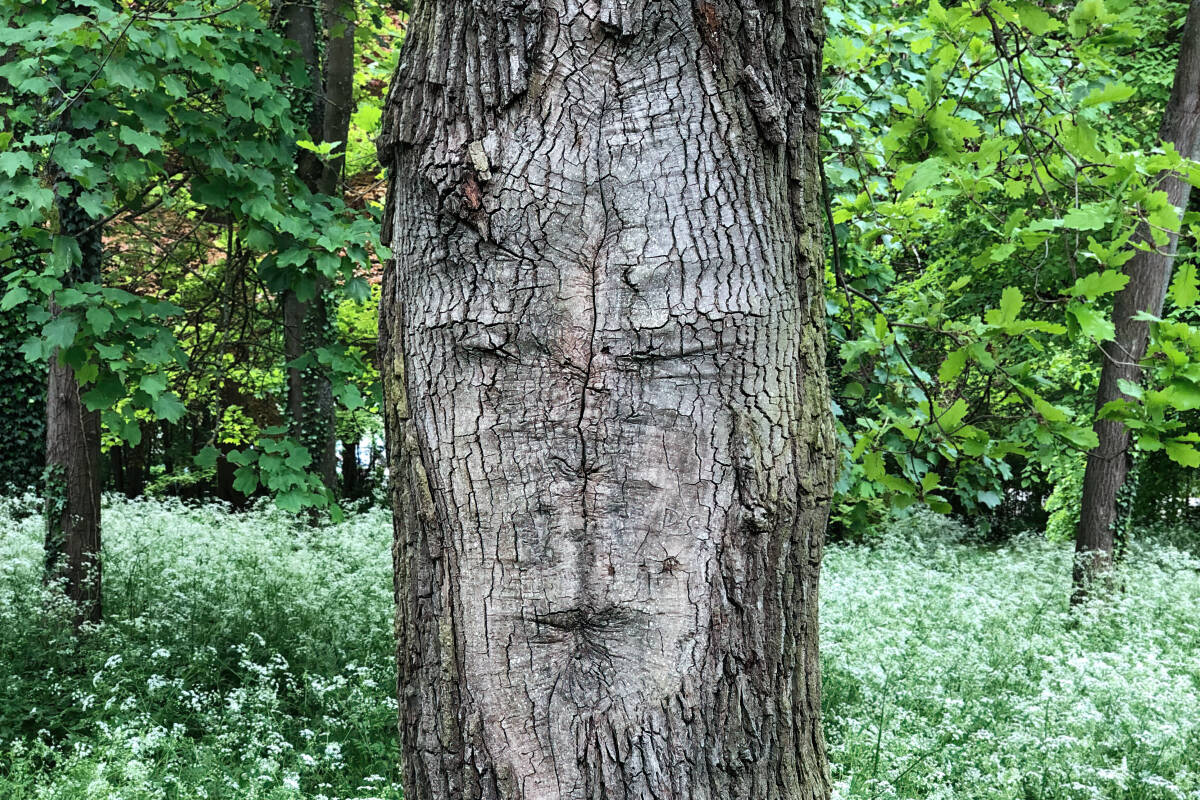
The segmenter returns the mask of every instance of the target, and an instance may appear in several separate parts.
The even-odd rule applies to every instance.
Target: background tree
[[[300,108],[308,108],[309,143],[297,155],[297,175],[312,194],[341,195],[343,170],[353,102],[355,11],[352,0],[326,0],[319,8],[311,2],[288,2],[281,9],[285,36],[295,44],[307,78],[298,95]],[[288,414],[293,433],[313,457],[313,468],[329,490],[337,486],[335,405],[328,362],[323,364],[316,353],[329,347],[334,338],[333,307],[336,301],[328,292],[328,279],[306,264],[317,278],[282,292],[285,352],[288,362]]]
[[[406,796],[416,800],[460,798],[826,798],[830,792],[821,730],[816,596],[835,445],[826,384],[817,139],[822,22],[816,1],[769,7],[728,0],[517,4],[460,1],[418,4],[389,98],[380,149],[392,179],[386,229],[396,248],[381,299],[382,364],[395,509],[400,706]]]
[[[1104,417],[1106,405],[1136,393],[1142,370],[1140,364],[1147,351],[1150,321],[1161,317],[1171,279],[1178,241],[1178,224],[1162,230],[1147,222],[1138,233],[1140,248],[1124,268],[1130,280],[1116,296],[1113,313],[1114,339],[1104,347],[1104,358],[1096,396],[1098,445],[1089,452],[1075,543],[1076,561],[1073,577],[1077,599],[1086,595],[1088,584],[1111,567],[1119,513],[1130,511],[1117,505],[1133,459],[1130,432],[1123,420]],[[1188,159],[1200,159],[1200,0],[1192,0],[1183,34],[1173,88],[1157,138]],[[1158,183],[1173,209],[1187,210],[1192,184],[1176,170],[1167,170],[1158,176]],[[1193,266],[1190,281],[1196,280]]]

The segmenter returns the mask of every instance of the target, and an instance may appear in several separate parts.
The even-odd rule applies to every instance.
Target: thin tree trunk
[[[381,313],[381,359],[394,505],[400,719],[406,797],[416,800],[623,800],[657,798],[797,800],[829,797],[817,656],[817,587],[835,449],[826,376],[817,132],[822,24],[818,0],[766,4],[740,0],[545,0],[537,6],[497,0],[426,0],[413,14],[379,145],[393,180],[385,225],[396,257],[386,270]]]
[[[65,592],[76,608],[75,625],[101,620],[100,528],[100,473],[101,451],[99,411],[87,411],[81,399],[81,389],[72,366],[59,363],[57,350],[50,359],[47,398],[45,501],[46,513],[45,557],[47,581],[62,581]],[[75,191],[58,203],[63,234],[75,236],[82,255],[82,263],[67,275],[64,282],[99,282],[101,273],[102,239],[100,230],[77,203],[78,186]]]
[[[1118,500],[1130,469],[1130,434],[1120,421],[1097,419],[1094,428],[1100,443],[1088,454],[1076,540],[1073,579],[1073,601],[1084,600],[1092,583],[1112,568],[1115,530],[1119,518]],[[1172,235],[1166,247],[1155,247],[1148,229],[1140,235],[1150,248],[1135,255],[1125,269],[1131,281],[1115,298],[1113,317],[1116,340],[1107,344],[1096,400],[1097,412],[1107,403],[1124,396],[1119,387],[1120,380],[1136,382],[1141,376],[1140,362],[1147,350],[1149,323],[1134,319],[1143,310],[1157,317],[1161,314],[1172,271],[1178,236]],[[1197,157],[1200,143],[1200,0],[1191,0],[1173,89],[1160,130],[1161,140],[1172,143],[1184,157]],[[1170,172],[1160,175],[1160,184],[1175,207],[1186,210],[1191,186],[1177,174]]]
[[[341,191],[341,175],[353,101],[354,41],[354,5],[350,1],[326,0],[323,5],[323,42],[319,42],[315,6],[310,3],[289,3],[283,11],[285,35],[297,44],[311,81],[311,108],[307,132],[314,143],[342,141],[338,155],[326,163],[311,152],[301,150],[297,158],[297,174],[311,192],[334,195]],[[306,368],[288,367],[288,410],[294,433],[308,449],[325,486],[334,490],[337,486],[335,407],[329,370],[314,361]],[[302,302],[293,290],[282,293],[286,358],[290,363],[330,344],[333,326],[324,280],[320,281],[315,299]]]
[[[358,460],[356,440],[343,440],[342,445],[342,496],[348,499],[356,499],[361,496],[360,486],[361,482],[361,468]]]
[[[328,142],[340,142],[332,157],[324,162],[321,183],[321,192],[332,195],[341,192],[348,134],[354,103],[353,91],[356,18],[353,0],[323,0],[323,20],[326,39],[324,73],[324,86],[323,141]]]

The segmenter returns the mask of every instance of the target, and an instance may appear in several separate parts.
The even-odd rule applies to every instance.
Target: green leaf
[[[78,321],[73,315],[64,314],[54,318],[43,328],[43,337],[48,349],[59,349],[69,347],[74,341],[78,328]]]
[[[299,446],[292,449],[285,461],[286,465],[297,470],[302,470],[309,466],[312,462],[312,458],[307,449]]]
[[[1116,270],[1105,270],[1100,272],[1095,272],[1078,279],[1066,293],[1072,297],[1084,297],[1091,301],[1101,296],[1119,291],[1129,283],[1130,276]]]
[[[962,372],[965,366],[967,357],[967,352],[965,348],[961,348],[951,352],[944,360],[938,372],[938,378],[940,382],[944,384],[953,382]]]
[[[1075,230],[1100,230],[1107,225],[1111,217],[1111,207],[1097,203],[1090,203],[1077,208],[1071,209],[1063,219],[1063,227]]]
[[[201,468],[211,468],[215,466],[220,453],[217,448],[211,445],[207,445],[194,457],[194,463]]]
[[[934,157],[922,162],[914,171],[912,177],[906,181],[900,195],[901,199],[905,199],[915,193],[923,191],[941,182],[946,176],[946,164],[942,158]]]
[[[1200,466],[1200,451],[1197,451],[1192,445],[1176,440],[1172,440],[1165,443],[1166,452],[1169,458],[1182,466],[1194,468]]]
[[[256,470],[252,467],[244,466],[235,471],[235,479],[233,485],[234,490],[246,495],[250,495],[258,488],[259,482]]]
[[[998,309],[989,309],[985,315],[986,322],[991,325],[998,326],[1003,326],[1016,321],[1023,305],[1023,296],[1017,287],[1009,286],[1002,291],[1001,299]]]
[[[1087,108],[1102,104],[1125,101],[1135,94],[1135,90],[1131,87],[1115,82],[1111,82],[1102,87],[1093,90],[1081,103],[1081,108]]]
[[[1078,323],[1082,332],[1090,338],[1098,342],[1111,341],[1115,335],[1115,327],[1105,314],[1090,306],[1073,301],[1068,306],[1067,310],[1075,319]]]
[[[11,178],[19,172],[34,172],[34,162],[29,153],[21,150],[0,152],[0,172]]]
[[[1197,269],[1195,261],[1189,258],[1182,260],[1170,287],[1170,297],[1177,308],[1191,308],[1200,298],[1200,287],[1197,280]]]
[[[1041,8],[1029,2],[1019,2],[1017,6],[1018,19],[1023,26],[1035,35],[1040,36],[1058,29],[1062,27],[1062,23],[1052,17]]]
[[[8,311],[28,301],[30,295],[27,289],[21,286],[15,286],[8,290],[0,301],[0,312]]]
[[[158,374],[147,374],[142,376],[139,382],[139,387],[149,395],[152,399],[157,399],[166,388],[168,382],[165,376]]]
[[[79,305],[86,302],[87,298],[82,292],[73,287],[68,287],[55,293],[55,301],[61,308],[68,308]]]
[[[98,306],[87,309],[86,318],[94,333],[98,335],[103,335],[111,328],[113,321],[113,315],[108,309]]]
[[[966,401],[962,398],[958,398],[938,419],[939,426],[948,433],[952,433],[957,429],[969,410]]]
[[[119,377],[109,373],[103,377],[88,391],[82,397],[87,408],[93,411],[113,408],[125,395],[125,389]]]
[[[980,490],[977,494],[978,501],[987,507],[993,509],[999,506],[1003,499],[1001,494],[993,490]]]
[[[152,409],[158,419],[165,420],[169,422],[176,422],[185,414],[186,408],[176,395],[171,392],[164,392],[155,399],[153,405]]]
[[[1177,378],[1159,393],[1159,397],[1177,410],[1188,411],[1200,408],[1200,386],[1181,378]]]
[[[121,126],[119,130],[119,140],[124,143],[136,147],[143,156],[162,149],[162,140],[151,134],[135,130],[126,126]]]
[[[346,383],[340,386],[336,391],[337,398],[347,409],[352,411],[363,407],[364,403],[364,399],[358,387],[353,384]]]
[[[276,505],[281,509],[293,513],[299,513],[305,506],[303,491],[293,489],[276,495],[275,500]]]

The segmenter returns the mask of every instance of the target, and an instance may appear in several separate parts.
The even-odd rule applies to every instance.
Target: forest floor
[[[39,585],[41,525],[33,499],[0,501],[0,799],[124,800],[398,798],[391,633],[390,521],[384,511],[368,511],[332,528],[306,528],[274,509],[232,515],[216,505],[192,508],[173,502],[109,500],[105,512],[105,624],[76,640],[53,596]],[[1080,612],[1067,610],[1069,551],[1038,536],[1018,538],[1001,547],[979,545],[954,525],[916,516],[873,544],[829,548],[822,583],[822,640],[827,730],[836,797],[1043,800],[1063,798],[1200,798],[1200,558],[1162,543],[1136,543],[1122,565],[1122,591]]]

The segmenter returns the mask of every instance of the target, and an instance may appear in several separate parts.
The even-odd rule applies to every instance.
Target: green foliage
[[[342,515],[329,490],[324,487],[319,476],[308,470],[313,458],[305,447],[287,436],[287,426],[265,429],[253,448],[232,451],[225,456],[236,466],[234,489],[250,497],[261,487],[270,492],[279,508],[295,513],[305,509],[329,507],[336,521],[340,521]],[[213,467],[218,456],[218,450],[209,446],[196,457],[196,465],[202,468]]]
[[[205,798],[209,800],[400,799],[396,736],[395,665],[391,615],[390,521],[378,510],[333,527],[313,528],[269,507],[235,515],[217,505],[192,509],[177,503],[110,501],[105,510],[105,623],[76,638],[61,594],[41,586],[41,520],[35,498],[0,500],[0,753],[0,796],[8,800],[163,800],[167,798]]]
[[[826,49],[825,118],[827,191],[834,239],[827,289],[831,333],[843,367],[834,384],[841,439],[847,450],[834,517],[847,532],[881,520],[886,509],[921,502],[933,509],[978,515],[999,506],[1014,490],[1044,494],[1049,472],[1094,446],[1092,395],[1100,348],[1114,336],[1110,300],[1129,281],[1121,270],[1138,249],[1137,226],[1148,223],[1156,247],[1181,225],[1155,180],[1163,170],[1174,170],[1200,184],[1200,166],[1182,159],[1136,126],[1111,124],[1114,118],[1161,113],[1157,84],[1118,68],[1132,62],[1142,36],[1167,38],[1183,4],[1156,0],[1159,17],[1126,4],[1090,0],[1068,11],[1026,3],[973,0],[950,6],[858,0],[829,8],[830,36]],[[1166,357],[1175,370],[1153,369],[1145,393],[1106,413],[1135,423],[1146,446],[1161,445],[1180,466],[1200,465],[1190,430],[1177,416],[1192,411],[1191,324],[1181,321],[1157,327],[1151,359]],[[1194,267],[1184,258],[1170,294],[1177,307],[1186,309],[1198,299]],[[1062,353],[1071,353],[1072,369],[1064,375]],[[1043,488],[1029,484],[1040,471]]]
[[[196,320],[194,306],[214,264],[212,252],[224,250],[221,268],[239,271],[242,286],[248,267],[271,294],[294,290],[303,301],[314,297],[319,288],[362,300],[368,292],[362,276],[386,251],[379,246],[377,208],[350,209],[341,198],[311,194],[295,176],[295,157],[307,138],[303,109],[293,107],[296,86],[306,98],[306,74],[290,43],[273,30],[262,6],[227,0],[182,0],[132,7],[110,0],[68,0],[33,3],[0,0],[0,47],[6,48],[0,75],[0,253],[4,282],[0,307],[22,311],[40,331],[23,346],[26,358],[42,362],[55,352],[77,371],[89,408],[100,409],[109,436],[136,445],[146,413],[174,424],[189,413],[225,415],[219,392],[234,371],[229,333],[206,302]],[[358,404],[359,388],[340,379],[360,366],[337,349],[310,354],[333,369],[337,396],[350,406]],[[110,242],[102,287],[98,275],[79,278],[80,264],[97,266],[101,255],[81,245],[102,228]],[[274,478],[262,485],[292,492],[296,481]],[[79,226],[58,211],[67,207],[83,212]],[[13,267],[12,254],[18,250],[38,257]],[[219,340],[215,352],[201,338],[206,330]],[[222,278],[219,294],[238,285]],[[214,308],[230,311],[228,294]],[[296,495],[288,495],[283,504],[296,507]]]
[[[76,639],[61,595],[41,587],[41,520],[31,499],[0,501],[0,794],[6,800],[152,799],[206,797],[212,800],[399,799],[391,596],[391,525],[385,511],[373,511],[335,526],[312,528],[270,507],[234,515],[215,505],[192,509],[177,503],[110,501],[106,509],[105,624]],[[973,544],[971,530],[923,511],[888,524],[884,538],[871,547],[834,546],[826,553],[821,608],[825,722],[837,797],[1076,800],[1106,797],[1152,800],[1186,797],[1200,789],[1200,722],[1196,717],[1200,604],[1200,560],[1145,535],[1130,549],[1119,570],[1127,589],[1108,603],[1070,612],[1063,582],[1072,558],[1068,547],[1027,536],[999,549]]]
[[[44,465],[45,439],[45,398],[46,370],[40,365],[29,363],[16,346],[28,336],[28,326],[11,312],[0,311],[0,390],[0,482],[21,489],[36,485]]]

